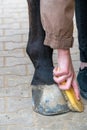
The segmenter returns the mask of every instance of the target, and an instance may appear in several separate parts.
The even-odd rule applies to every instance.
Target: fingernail
[[[78,96],[78,100],[80,100],[80,96]]]

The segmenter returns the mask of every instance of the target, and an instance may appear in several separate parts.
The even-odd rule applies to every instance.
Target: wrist
[[[70,49],[58,49],[58,55],[69,55],[70,53]]]

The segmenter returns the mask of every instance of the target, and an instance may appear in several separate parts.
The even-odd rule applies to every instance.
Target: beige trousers
[[[74,0],[40,0],[40,5],[41,19],[43,27],[46,33],[46,35],[45,39],[44,44],[51,47],[51,48],[56,49],[60,48],[63,49],[67,49],[71,47],[72,47],[73,43],[73,23],[74,7]]]

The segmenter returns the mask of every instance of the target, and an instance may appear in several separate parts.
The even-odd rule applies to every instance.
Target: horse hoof
[[[62,114],[70,111],[64,98],[61,92],[56,84],[52,84],[54,85],[44,85],[32,86],[32,102],[33,110],[38,113],[44,115],[48,116]]]

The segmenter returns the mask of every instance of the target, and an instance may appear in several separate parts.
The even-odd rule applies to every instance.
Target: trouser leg
[[[74,0],[41,0],[40,6],[41,8],[41,19],[43,27],[46,33],[46,35],[45,39],[44,44],[49,46],[54,49],[62,48],[63,49],[67,49],[71,47],[72,47],[73,41],[73,22],[74,6]]]
[[[78,38],[79,42],[80,56],[80,60],[83,62],[87,62],[87,0],[75,0],[76,4],[75,5],[76,15],[76,19],[78,31]]]

